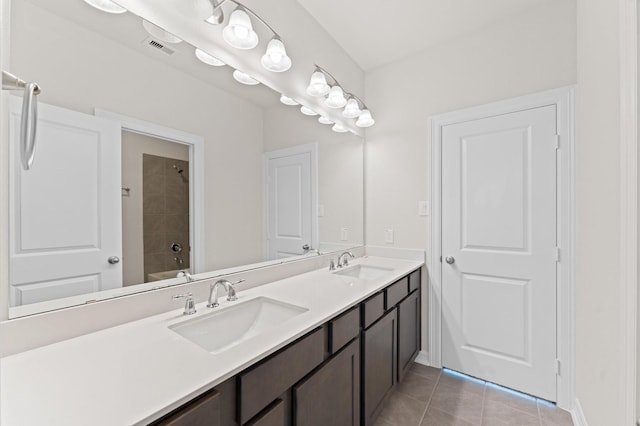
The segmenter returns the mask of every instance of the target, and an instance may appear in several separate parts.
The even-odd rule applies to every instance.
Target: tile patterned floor
[[[389,398],[375,426],[538,426],[573,426],[570,414],[545,401],[515,394],[479,380],[465,378],[454,373],[417,364],[413,364],[403,381]]]

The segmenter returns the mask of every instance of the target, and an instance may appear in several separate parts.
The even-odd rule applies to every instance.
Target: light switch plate
[[[341,229],[341,241],[348,241],[348,228],[344,227],[342,228]]]
[[[318,204],[317,213],[318,217],[323,217],[325,215],[325,211],[324,206],[323,204]]]
[[[394,242],[394,233],[393,229],[387,229],[385,232],[385,242],[391,244]]]
[[[428,216],[429,214],[429,202],[427,201],[419,201],[418,204],[418,215],[421,216]]]

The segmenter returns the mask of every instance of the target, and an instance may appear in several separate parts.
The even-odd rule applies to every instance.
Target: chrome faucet
[[[356,258],[355,257],[350,251],[346,251],[341,254],[338,258],[338,262],[337,267],[340,268],[344,266],[348,266],[348,260],[347,256],[348,256],[352,259]]]
[[[181,270],[177,273],[176,277],[178,278],[182,277],[186,277],[186,281],[188,282],[192,282],[195,281],[194,277],[188,272],[185,270]]]
[[[186,294],[181,294],[172,296],[172,299],[175,300],[185,299],[185,304],[184,308],[183,315],[191,315],[196,313],[195,304],[192,293],[188,293]]]
[[[236,293],[233,285],[244,282],[244,279],[235,282],[231,282],[225,279],[221,279],[210,285],[210,292],[207,307],[212,308],[219,306],[218,299],[218,287],[223,286],[227,292],[227,301],[236,301],[237,299]]]

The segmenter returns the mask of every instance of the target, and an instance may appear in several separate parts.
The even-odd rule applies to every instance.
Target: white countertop
[[[35,349],[0,359],[0,424],[4,426],[79,425],[143,425],[162,416],[303,335],[423,264],[419,261],[364,256],[353,261],[349,265],[362,264],[393,269],[374,280],[366,281],[333,274],[324,268],[239,292],[237,302],[229,302],[222,296],[217,310],[258,297],[264,296],[309,309],[276,327],[214,355],[170,330],[167,326],[212,313],[202,302],[196,305],[198,313],[184,317],[180,309]]]

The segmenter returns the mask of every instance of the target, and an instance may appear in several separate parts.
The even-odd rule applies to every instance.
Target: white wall
[[[13,2],[11,70],[25,79],[37,81],[43,89],[38,101],[92,114],[95,107],[104,109],[202,136],[205,140],[205,241],[206,248],[205,269],[209,270],[262,261],[261,166],[263,146],[262,127],[262,108],[192,77],[157,60],[138,53],[24,1]],[[229,226],[240,221],[243,226]]]
[[[576,350],[577,396],[589,425],[623,425],[624,379],[623,350],[621,285],[619,272],[620,262],[620,214],[619,210],[620,192],[619,156],[620,122],[618,2],[607,0],[579,0],[577,10],[578,57],[577,132],[577,219],[576,233],[577,253],[576,290],[576,319],[577,335]]]
[[[427,217],[418,216],[418,201],[429,199],[428,119],[431,115],[576,83],[576,42],[575,5],[572,0],[561,0],[542,4],[519,16],[500,22],[470,35],[441,44],[399,62],[367,72],[365,76],[366,101],[377,119],[376,125],[367,129],[365,182],[366,194],[366,240],[368,245],[386,246],[427,250]],[[394,229],[394,244],[385,244],[385,229]],[[428,327],[423,327],[423,350],[428,350],[426,335]]]

